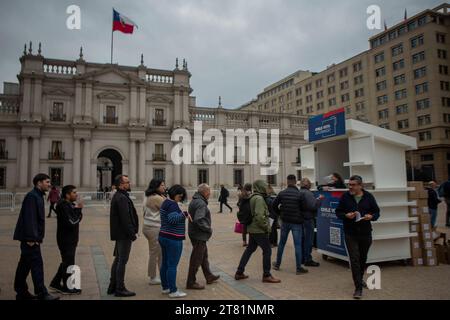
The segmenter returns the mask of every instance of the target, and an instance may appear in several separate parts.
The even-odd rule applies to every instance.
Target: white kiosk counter
[[[410,238],[418,235],[410,232],[410,222],[418,219],[409,217],[409,206],[416,205],[415,201],[408,202],[407,192],[415,189],[407,187],[405,151],[417,149],[417,143],[415,138],[355,120],[345,120],[345,130],[338,135],[320,137],[309,144],[301,147],[301,168],[302,176],[310,179],[313,184],[319,185],[324,177],[336,171],[346,178],[352,175],[360,175],[363,179],[366,190],[374,194],[381,211],[379,220],[373,223],[373,242],[368,258],[368,263],[388,261],[411,259]],[[342,222],[334,213],[339,197],[345,190],[321,191],[326,198],[318,212],[317,223],[317,246],[320,254],[348,261],[347,253],[345,249]],[[305,130],[305,139],[309,142],[309,132]]]

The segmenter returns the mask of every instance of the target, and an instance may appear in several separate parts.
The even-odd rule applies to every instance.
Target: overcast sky
[[[20,68],[19,60],[25,42],[33,41],[33,47],[36,52],[38,42],[42,42],[42,54],[47,58],[78,59],[79,46],[83,46],[85,59],[90,62],[109,63],[111,34],[112,7],[133,20],[139,27],[132,36],[114,32],[114,62],[125,65],[138,66],[142,52],[147,67],[173,70],[176,57],[186,58],[192,75],[191,83],[198,106],[217,107],[218,95],[222,96],[223,105],[228,108],[235,108],[252,99],[268,85],[298,70],[322,71],[328,65],[342,61],[368,49],[368,38],[381,31],[368,30],[366,8],[373,3],[379,5],[382,11],[382,18],[390,26],[403,20],[405,7],[411,16],[425,9],[438,6],[444,0],[398,0],[394,1],[360,0],[327,1],[323,0],[136,0],[91,1],[77,0],[46,0],[34,1],[16,0],[12,1],[0,0],[0,81],[16,81]],[[66,25],[66,7],[76,3],[81,9],[81,30],[67,30]]]

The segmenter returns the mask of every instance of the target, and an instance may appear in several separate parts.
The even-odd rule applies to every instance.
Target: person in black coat
[[[230,212],[232,212],[232,207],[228,205],[227,200],[229,196],[229,191],[223,186],[225,185],[221,185],[221,188],[219,198],[218,200],[220,204],[220,209],[219,213],[222,213],[222,209],[224,204],[225,204],[225,206],[229,208]]]
[[[363,182],[361,177],[354,175],[349,180],[349,191],[343,194],[336,209],[336,216],[343,220],[344,231],[345,235],[345,242],[348,253],[354,283],[355,287],[354,298],[358,299],[362,298],[362,290],[366,285],[363,278],[365,271],[368,253],[372,242],[372,230],[371,221],[377,221],[380,215],[380,210],[373,195],[363,188]]]
[[[57,300],[58,298],[49,294],[44,284],[44,278],[43,261],[40,247],[43,241],[45,234],[45,211],[44,196],[50,187],[50,177],[45,174],[39,174],[34,177],[33,182],[34,188],[24,198],[14,233],[14,240],[20,241],[21,255],[16,271],[14,283],[14,288],[17,294],[16,300],[31,300],[35,299],[48,300]],[[34,287],[35,296],[28,291],[27,278],[31,270]]]
[[[77,191],[75,186],[71,185],[67,185],[62,188],[62,198],[58,202],[56,206],[57,222],[57,244],[61,255],[62,261],[59,266],[58,270],[51,283],[50,288],[58,292],[65,294],[81,294],[81,288],[68,288],[67,281],[70,275],[68,272],[68,267],[75,265],[75,255],[79,237],[79,224],[82,218],[82,203],[75,204],[77,197]]]
[[[133,241],[137,240],[137,235],[139,228],[139,220],[133,203],[129,196],[130,186],[130,182],[128,176],[124,175],[120,175],[115,178],[115,183],[117,190],[111,201],[110,214],[110,224],[111,240],[115,241],[114,255],[115,259],[112,265],[110,283],[107,294],[114,294],[118,297],[126,297],[135,296],[135,293],[126,289],[124,281],[126,265],[128,261]]]

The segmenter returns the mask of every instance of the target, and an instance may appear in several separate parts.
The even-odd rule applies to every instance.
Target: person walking
[[[60,199],[60,195],[58,189],[57,190],[56,186],[52,186],[48,196],[47,201],[50,202],[49,211],[47,218],[50,218],[51,216],[52,211],[55,211],[56,214],[55,206],[56,204]]]
[[[223,213],[222,209],[224,204],[230,210],[230,214],[232,211],[232,207],[228,205],[227,201],[229,196],[229,192],[222,183],[221,188],[219,198],[218,200],[220,204],[220,209],[219,213]]]
[[[148,242],[149,250],[148,272],[149,282],[150,285],[157,285],[161,284],[160,278],[157,274],[157,266],[160,271],[161,267],[162,258],[161,247],[158,240],[161,225],[160,214],[160,209],[162,204],[166,198],[165,195],[166,191],[165,182],[160,179],[152,179],[145,193],[144,206],[144,212],[143,233]]]
[[[279,270],[281,265],[283,255],[285,246],[290,232],[292,233],[294,243],[296,267],[296,274],[300,275],[308,272],[308,270],[302,267],[302,262],[303,256],[302,252],[303,248],[303,232],[304,214],[303,210],[304,204],[304,196],[300,192],[296,185],[296,175],[289,175],[287,178],[287,188],[280,192],[272,204],[275,211],[281,218],[281,226],[280,239],[277,252],[276,260],[273,264],[274,270]]]
[[[365,271],[368,253],[372,242],[372,230],[371,221],[377,221],[380,215],[380,210],[373,195],[363,188],[363,179],[359,176],[355,175],[349,178],[349,191],[345,192],[341,197],[338,205],[336,209],[336,216],[343,220],[345,239],[345,244],[347,249],[355,290],[353,296],[356,300],[362,298],[363,287],[367,287],[363,279]]]
[[[427,200],[429,213],[431,217],[431,222],[432,228],[436,228],[437,215],[438,211],[438,206],[441,201],[438,194],[437,187],[437,183],[434,181],[430,181],[428,187],[426,188],[428,193],[428,198]]]
[[[249,278],[245,273],[245,268],[249,260],[258,247],[261,247],[263,254],[263,274],[262,281],[266,283],[280,283],[281,280],[274,278],[271,273],[271,251],[272,251],[269,239],[269,236],[271,229],[269,221],[269,212],[265,198],[267,195],[267,183],[261,180],[258,180],[253,183],[253,194],[250,200],[250,205],[252,220],[247,229],[249,236],[249,243],[241,257],[239,265],[235,274],[235,280],[241,280]]]
[[[272,222],[271,227],[271,231],[269,239],[272,247],[273,248],[278,246],[278,228],[279,230],[278,216],[274,210],[273,207],[273,202],[276,197],[276,193],[274,191],[273,187],[270,185],[268,185],[268,190],[266,200],[269,212],[269,218],[270,218]]]
[[[446,227],[450,227],[450,178],[449,180],[440,185],[439,189],[438,190],[439,196],[444,198],[446,205],[446,219],[445,221]]]
[[[49,294],[44,284],[44,269],[41,251],[41,245],[45,236],[45,210],[44,199],[45,193],[50,189],[50,178],[47,174],[39,173],[33,179],[33,183],[34,187],[24,198],[15,229],[13,239],[20,242],[21,253],[15,275],[14,284],[14,289],[16,292],[16,300],[32,300],[36,299],[45,300],[57,300],[60,298]],[[31,294],[28,289],[27,280],[30,270],[31,272],[35,295]]]
[[[304,200],[303,207],[304,220],[303,225],[303,238],[302,263],[306,266],[312,267],[316,267],[320,266],[320,263],[313,261],[312,254],[312,250],[314,238],[314,234],[315,222],[318,208],[320,207],[320,203],[323,198],[322,195],[317,198],[316,199],[314,195],[310,190],[312,185],[310,180],[307,178],[303,178],[300,183],[300,193]]]
[[[187,294],[178,289],[176,284],[177,268],[181,257],[183,246],[183,240],[185,240],[185,220],[190,217],[188,213],[181,210],[179,204],[186,199],[186,191],[181,185],[173,185],[168,191],[168,198],[162,204],[160,210],[161,226],[159,236],[159,241],[162,251],[162,262],[160,272],[162,291],[163,294],[168,294],[170,298],[178,298],[185,297]]]
[[[69,288],[67,284],[70,274],[68,271],[69,266],[75,265],[75,258],[76,250],[79,239],[79,224],[82,219],[82,213],[83,203],[74,203],[77,199],[77,191],[75,186],[71,185],[67,185],[62,188],[62,199],[56,204],[57,226],[56,238],[62,261],[59,266],[58,270],[50,284],[50,288],[62,294],[81,294],[81,288]]]
[[[250,183],[246,183],[242,189],[239,195],[239,197],[237,205],[240,211],[242,208],[243,202],[251,197],[252,193],[252,184]],[[243,247],[247,247],[248,246],[247,239],[247,225],[243,224],[242,238],[243,242]]]
[[[198,269],[201,266],[207,284],[211,284],[218,280],[221,276],[215,275],[211,272],[209,265],[208,256],[207,242],[212,235],[211,213],[208,207],[208,202],[211,192],[210,187],[206,184],[200,184],[190,203],[188,211],[192,219],[188,224],[188,232],[192,245],[192,249],[189,266],[186,289],[200,290],[206,288],[198,283],[197,284],[196,277]]]
[[[126,288],[124,280],[125,280],[126,265],[128,261],[132,246],[132,242],[136,240],[139,227],[139,220],[133,203],[129,196],[130,186],[130,181],[127,175],[118,175],[114,180],[117,190],[111,201],[110,214],[110,226],[111,240],[115,241],[114,256],[115,257],[111,268],[111,275],[109,287],[107,293],[113,294],[117,297],[127,297],[136,296],[135,292],[130,291]]]

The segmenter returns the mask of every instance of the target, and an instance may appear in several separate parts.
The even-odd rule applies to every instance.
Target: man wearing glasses
[[[380,210],[373,195],[365,190],[364,191],[362,178],[356,175],[349,178],[349,191],[343,194],[336,209],[336,213],[337,217],[343,220],[345,238],[345,242],[350,262],[355,289],[353,297],[361,300],[362,296],[363,287],[367,287],[363,279],[369,250],[372,243],[372,230],[371,221],[376,221],[380,215]]]

